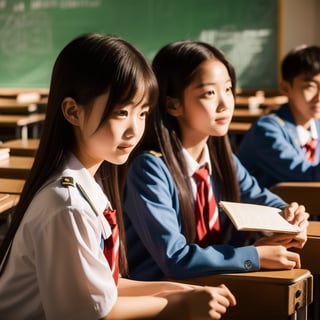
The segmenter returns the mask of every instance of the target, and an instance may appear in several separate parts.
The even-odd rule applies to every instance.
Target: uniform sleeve
[[[237,151],[237,154],[242,162],[252,174],[256,176],[263,186],[269,187],[280,181],[315,181],[320,180],[320,164],[315,165],[306,159],[305,155],[302,149],[296,145],[287,131],[288,129],[277,121],[276,117],[268,115],[260,118],[253,126],[243,139]]]
[[[206,248],[202,248],[195,244],[188,245],[181,229],[180,212],[177,191],[167,168],[161,158],[148,154],[144,154],[136,158],[132,163],[128,172],[126,190],[124,200],[124,211],[143,244],[164,274],[169,278],[182,278],[217,273],[251,271],[259,270],[259,258],[255,247],[251,246],[236,248],[226,245],[210,246]]]
[[[90,212],[73,208],[63,207],[59,213],[51,213],[53,218],[36,233],[33,239],[37,242],[35,256],[36,263],[39,267],[37,272],[40,294],[42,298],[47,319],[98,319],[108,314],[116,301],[117,291],[109,266],[99,246],[101,237],[97,223],[97,218]]]

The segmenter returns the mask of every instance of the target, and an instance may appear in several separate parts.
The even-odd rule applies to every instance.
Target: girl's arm
[[[159,283],[159,288],[156,283],[153,283],[155,290],[154,295],[136,296],[120,296],[112,310],[103,320],[116,319],[165,319],[165,320],[182,318],[187,320],[190,319],[220,319],[222,314],[226,312],[228,307],[236,305],[236,300],[230,291],[223,285],[216,287],[196,287],[186,290],[185,288],[173,290],[176,284],[167,282],[163,283]],[[139,292],[143,292],[145,284],[150,293],[150,287],[148,283],[136,282],[133,288]],[[165,288],[166,290],[160,292],[156,292],[160,288]],[[137,290],[140,286],[142,290]],[[126,285],[129,285],[129,281]]]
[[[140,281],[132,280],[124,278],[119,278],[118,289],[118,296],[136,296],[153,295],[160,292],[172,290],[179,290],[183,291],[183,290],[187,291],[194,288],[201,288],[197,286],[175,282],[163,281]]]
[[[185,278],[216,273],[255,271],[259,269],[259,259],[255,246],[237,247],[226,245],[214,245],[203,248],[194,243],[188,244],[182,229],[179,202],[177,190],[168,170],[162,159],[150,154],[142,154],[133,160],[127,174],[127,181],[123,204],[125,220],[127,228],[126,232],[127,248],[129,264],[132,263],[131,274],[133,278],[150,280],[162,273],[164,278]],[[144,270],[141,265],[147,265]]]

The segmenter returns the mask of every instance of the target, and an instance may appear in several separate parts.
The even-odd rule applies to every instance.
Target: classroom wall
[[[280,25],[280,56],[282,57],[292,48],[300,44],[315,45],[320,45],[320,21],[319,17],[320,9],[320,0],[280,0],[281,14],[280,12],[282,28]]]
[[[277,87],[279,79],[278,72],[281,59],[291,48],[303,43],[320,45],[320,20],[318,16],[320,9],[320,0],[135,0],[0,0],[0,87],[39,87],[48,86],[53,61],[60,50],[69,40],[79,33],[97,31],[112,33],[122,36],[136,45],[146,54],[147,58],[152,59],[156,51],[163,45],[172,41],[184,39],[199,39],[213,44],[224,50],[237,69],[238,87],[250,89],[272,89]]]
[[[278,35],[278,0],[86,0],[0,0],[0,87],[39,87],[48,86],[52,65],[59,51],[74,37],[84,32],[103,32],[116,34],[125,38],[142,50],[149,60],[153,59],[155,53],[164,45],[173,41],[189,39],[200,40],[213,44],[225,52],[236,68],[238,87],[252,89],[273,88],[277,85]]]

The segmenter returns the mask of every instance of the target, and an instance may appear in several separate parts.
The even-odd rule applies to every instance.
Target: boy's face
[[[293,83],[284,82],[283,85],[285,92],[288,97],[291,110],[295,119],[296,123],[308,127],[311,119],[316,118],[320,119],[320,73],[314,76],[310,76],[306,74],[302,74],[294,78]]]

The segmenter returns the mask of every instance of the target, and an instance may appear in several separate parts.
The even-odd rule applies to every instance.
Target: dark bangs
[[[126,47],[122,48],[121,52],[118,56],[118,60],[112,74],[112,79],[108,88],[109,96],[103,117],[101,122],[105,121],[115,107],[123,105],[132,104],[138,105],[144,98],[151,109],[155,107],[158,97],[158,87],[156,78],[150,66],[142,55],[137,49],[126,44]]]

